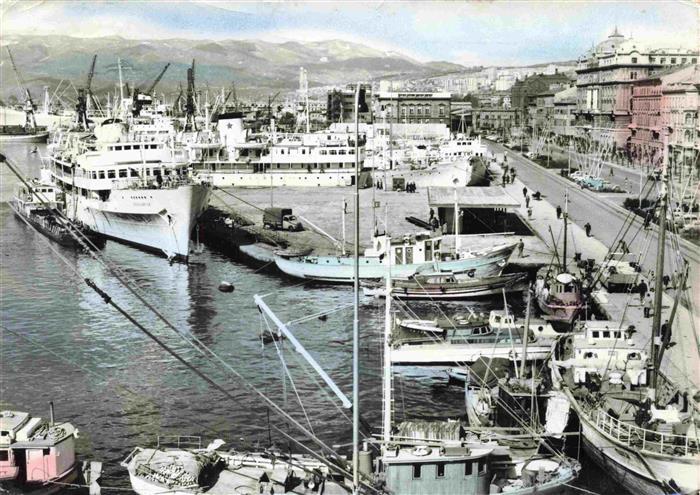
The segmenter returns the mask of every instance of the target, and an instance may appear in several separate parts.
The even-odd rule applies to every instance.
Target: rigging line
[[[46,239],[47,244],[50,249],[78,277],[98,294],[105,302],[114,308],[135,326],[170,354],[205,381],[218,390],[222,391],[225,395],[236,403],[235,397],[197,368],[187,361],[165,344],[156,336],[142,325],[110,297],[106,292],[101,289],[89,278],[83,278],[77,269],[51,245],[50,241]],[[337,455],[334,450],[308,431],[297,420],[285,413],[283,409],[254,386],[246,381],[245,378],[195,337],[195,340],[235,376],[239,379],[244,386],[256,394],[283,418],[290,420],[300,431],[332,455]],[[196,350],[203,353],[193,342],[183,336],[176,330],[181,337]],[[30,227],[38,232],[36,228],[27,222]]]
[[[306,316],[301,317],[297,319],[286,322],[286,325],[289,326],[323,316],[325,316],[333,313],[338,312],[353,306],[352,303],[348,303],[336,307],[326,311],[322,311],[317,313]]]
[[[281,347],[277,343],[272,330],[266,317],[262,315],[263,320],[271,337],[277,353],[282,365],[283,369],[288,377],[293,390],[302,410],[304,416],[311,432],[315,435],[312,425],[297,389],[296,385],[284,358]]]
[[[84,366],[60,353],[39,341],[20,332],[14,330],[4,325],[0,325],[3,331],[6,331],[18,338],[26,342],[43,350],[59,360],[64,362],[80,370],[93,377],[109,384],[113,381],[113,377],[108,377],[107,375],[101,374]],[[116,388],[124,391],[138,399],[142,399],[144,395],[120,383],[111,384]],[[187,418],[188,421],[204,430],[219,436],[225,431],[215,429],[191,419]],[[253,429],[265,430],[265,428],[254,425],[246,425]]]
[[[532,435],[540,437],[541,435],[528,424],[519,418],[514,409],[502,399],[498,398],[496,400],[511,417],[515,421],[519,423],[520,427],[531,433]],[[554,455],[565,461],[565,455],[542,438],[542,445]],[[481,386],[489,388],[485,379],[475,376]],[[457,366],[469,369],[472,369],[467,362],[457,362]],[[440,343],[439,339],[435,336],[430,335],[428,338],[432,339],[434,343]],[[393,296],[397,304],[406,306],[407,305]],[[528,413],[521,404],[517,404],[523,412]],[[406,307],[407,312],[410,314],[410,308]],[[492,355],[495,348],[496,340],[494,343],[494,347],[492,350]],[[498,333],[500,335],[500,329]]]

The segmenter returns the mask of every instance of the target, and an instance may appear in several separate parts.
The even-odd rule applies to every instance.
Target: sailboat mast
[[[564,219],[564,236],[563,243],[562,266],[562,270],[565,274],[567,271],[567,249],[568,227],[568,187],[565,192],[565,209],[563,217]]]
[[[353,453],[352,462],[353,484],[353,492],[357,493],[359,489],[359,448],[360,438],[359,425],[360,421],[359,412],[359,230],[359,129],[360,83],[358,82],[356,87],[355,104],[355,177],[354,208],[354,261],[353,266],[354,270],[353,285],[354,292],[353,309],[353,414]]]
[[[392,416],[392,376],[391,353],[391,347],[390,342],[392,330],[391,303],[391,291],[392,287],[391,274],[391,258],[389,255],[387,266],[386,284],[385,289],[386,295],[385,316],[383,374],[384,399],[383,416],[383,440],[387,445],[391,440]],[[387,236],[387,241],[390,245],[390,240]]]
[[[666,233],[666,219],[668,204],[668,138],[669,128],[663,130],[663,151],[662,174],[662,183],[659,198],[659,214],[658,235],[655,288],[652,330],[652,335],[650,341],[650,349],[651,365],[649,385],[655,389],[657,378],[657,370],[660,363],[657,362],[657,352],[656,339],[660,334],[662,311],[664,262],[665,255]]]

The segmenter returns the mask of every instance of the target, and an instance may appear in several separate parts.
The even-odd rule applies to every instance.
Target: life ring
[[[467,272],[468,277],[473,278],[474,278],[476,271],[475,269],[472,269]]]

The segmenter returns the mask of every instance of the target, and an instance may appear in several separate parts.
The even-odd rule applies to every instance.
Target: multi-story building
[[[571,82],[570,78],[566,74],[558,73],[549,75],[537,74],[525,78],[525,79],[516,81],[511,90],[511,107],[517,111],[516,116],[516,125],[528,127],[532,125],[528,117],[528,107],[535,104],[537,96],[543,92],[559,90],[569,86]]]
[[[355,116],[355,95],[356,84],[350,84],[344,89],[336,89],[332,90],[327,93],[326,118],[328,124],[338,122],[354,122]],[[372,118],[371,111],[359,113],[359,122],[371,122]],[[369,108],[369,103],[371,99],[371,85],[367,84],[361,85],[365,91],[365,98]]]
[[[510,129],[514,126],[516,110],[507,108],[480,108],[474,112],[474,126],[476,131],[493,132],[504,137],[510,136]]]
[[[567,141],[577,135],[574,125],[574,121],[576,108],[576,101],[577,88],[573,86],[553,94],[553,101],[554,111],[552,119],[552,130],[556,138],[560,141]]]
[[[632,39],[625,38],[616,29],[610,36],[579,59],[576,71],[577,77],[577,115],[576,124],[588,130],[591,138],[600,142],[610,139],[615,147],[623,149],[630,134],[632,86],[635,81],[646,78],[667,67],[694,64],[698,62],[698,51],[679,48],[667,49],[657,48],[651,49]]]
[[[383,92],[378,94],[377,100],[380,112],[383,112],[387,120],[397,123],[440,123],[450,125],[451,93],[409,92]]]
[[[700,102],[698,98],[698,89],[700,85],[700,71],[697,64],[686,68],[666,71],[659,73],[654,76],[635,82],[632,89],[630,134],[627,146],[630,158],[633,162],[650,167],[659,167],[663,159],[664,133],[668,132],[669,158],[670,165],[678,170],[683,166],[688,170],[694,168],[697,174],[697,160],[700,143],[698,136],[698,109]]]

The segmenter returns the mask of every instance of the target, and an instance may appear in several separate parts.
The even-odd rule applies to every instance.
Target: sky
[[[603,40],[617,26],[622,34],[656,46],[681,46],[692,48],[700,45],[700,3],[682,0],[666,1],[575,1],[491,1],[483,0],[460,2],[406,1],[308,1],[304,2],[146,1],[125,0],[119,1],[0,0],[0,37],[5,34],[62,34],[80,37],[117,36],[134,39],[192,38],[197,39],[259,39],[273,42],[339,39],[359,42],[378,49],[399,52],[421,61],[442,60],[469,65],[511,65],[575,59],[596,43]]]

